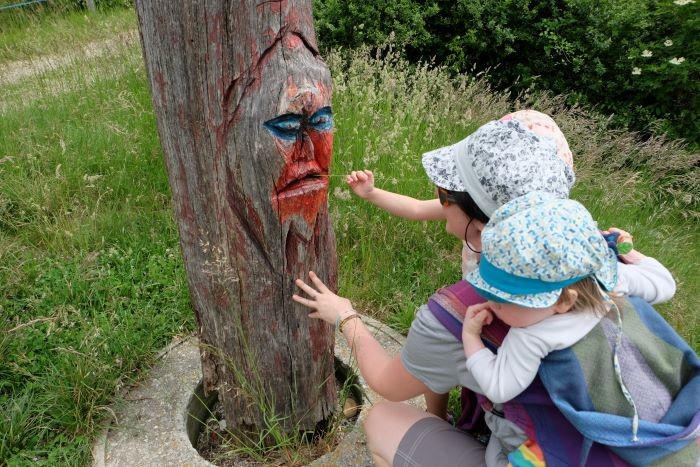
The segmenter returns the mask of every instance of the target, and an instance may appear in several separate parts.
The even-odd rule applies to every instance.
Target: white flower
[[[674,65],[678,65],[684,62],[686,58],[682,57],[679,57],[668,60],[670,61],[668,62]]]
[[[665,41],[664,42],[664,46],[669,47],[673,45],[673,41],[669,39]]]
[[[692,3],[695,3],[695,0],[674,0],[674,2],[673,3],[677,5],[682,6]]]
[[[632,71],[632,75],[640,75],[641,73],[641,68],[637,67],[634,67]]]
[[[644,57],[651,57],[653,55],[652,51],[646,49],[642,52],[641,56]]]

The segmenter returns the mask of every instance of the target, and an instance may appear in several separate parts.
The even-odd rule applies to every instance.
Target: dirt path
[[[19,60],[0,65],[0,85],[15,84],[25,79],[47,72],[59,69],[70,65],[81,59],[86,60],[95,59],[134,45],[139,41],[138,30],[131,30],[119,34],[115,37],[102,41],[89,43],[66,54],[38,56],[29,60]]]

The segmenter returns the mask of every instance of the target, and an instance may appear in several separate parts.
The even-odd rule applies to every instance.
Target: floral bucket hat
[[[554,139],[536,134],[518,119],[512,118],[505,121],[492,121],[482,126],[466,138],[458,143],[425,153],[422,162],[427,175],[435,185],[453,191],[468,192],[481,210],[489,217],[502,205],[513,199],[534,191],[543,191],[551,193],[560,198],[567,198],[575,180],[572,166],[559,157]]]
[[[522,123],[525,127],[542,137],[551,139],[556,145],[558,157],[568,165],[573,168],[573,156],[565,136],[554,120],[548,115],[538,111],[529,109],[525,109],[510,113],[500,118],[499,121],[507,121],[515,119]]]
[[[559,198],[547,192],[533,192],[509,202],[496,211],[482,233],[482,250],[479,268],[468,275],[466,279],[484,297],[494,301],[511,303],[530,308],[544,308],[554,305],[561,294],[563,288],[590,276],[594,277],[604,290],[611,291],[617,282],[617,265],[614,253],[608,246],[588,211],[579,202]]]

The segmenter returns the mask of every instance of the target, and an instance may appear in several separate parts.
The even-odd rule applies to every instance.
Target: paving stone
[[[106,426],[93,447],[93,467],[139,466],[181,466],[196,467],[213,465],[201,457],[191,443],[187,431],[188,413],[193,402],[193,395],[202,378],[197,337],[192,336],[175,340],[162,351],[157,362],[142,381],[126,393],[124,402],[111,408],[115,416]],[[336,341],[335,354],[340,361],[353,368],[358,375],[358,382],[364,393],[363,409],[353,430],[345,435],[336,449],[311,463],[314,466],[373,466],[360,425],[369,407],[380,401],[381,397],[372,391],[361,376],[344,338],[338,334]],[[404,337],[377,321],[366,317],[362,317],[377,339],[391,355],[397,354],[405,341]],[[419,397],[409,402],[424,409],[423,398]]]

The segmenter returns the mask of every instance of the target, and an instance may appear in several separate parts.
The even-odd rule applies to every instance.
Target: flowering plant
[[[630,104],[647,109],[644,119],[663,119],[662,128],[672,136],[700,134],[700,121],[698,115],[698,109],[700,89],[700,5],[694,0],[673,0],[659,3],[650,18],[656,27],[647,29],[648,34],[642,38],[637,46],[630,48],[628,59],[628,89]],[[645,105],[651,101],[655,102],[653,106]]]

